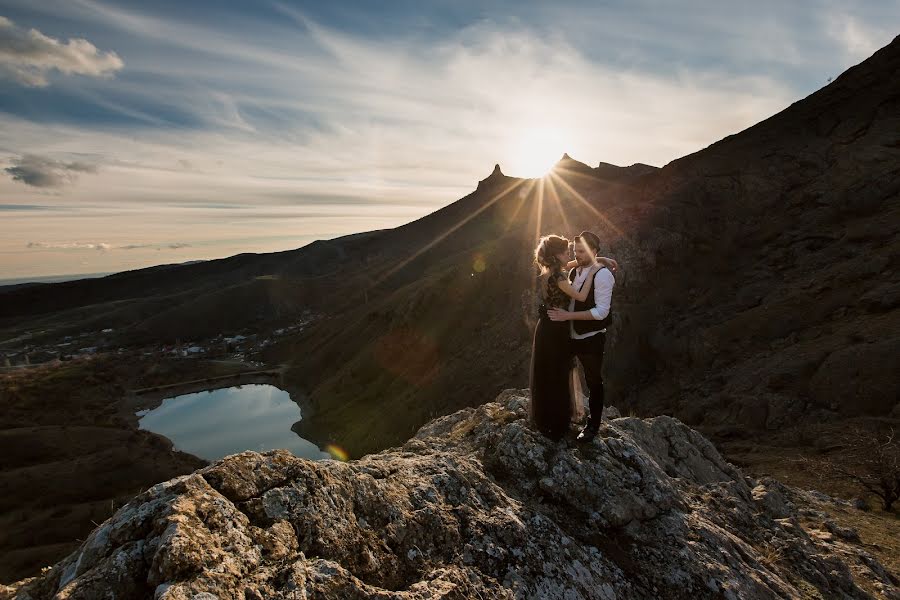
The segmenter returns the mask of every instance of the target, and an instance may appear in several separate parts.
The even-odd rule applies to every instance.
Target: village
[[[256,362],[258,353],[281,337],[301,331],[316,319],[316,315],[307,309],[294,322],[267,332],[254,332],[222,333],[210,338],[191,340],[177,340],[173,343],[141,346],[126,346],[118,343],[115,328],[105,328],[98,331],[82,332],[76,335],[66,335],[59,341],[55,340],[43,343],[27,343],[35,335],[27,332],[15,340],[7,341],[8,347],[0,348],[0,372],[16,370],[49,363],[70,361],[102,354],[139,352],[145,357],[172,358],[203,358],[236,360],[249,363]]]

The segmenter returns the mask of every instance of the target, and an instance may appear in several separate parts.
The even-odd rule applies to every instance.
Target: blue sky
[[[810,93],[900,34],[900,1],[836,2],[412,2],[313,2],[5,0],[0,8],[0,263],[0,278],[111,271],[155,264],[297,247],[315,239],[398,225],[432,211],[470,192],[498,161],[509,175],[536,176],[565,152],[588,164],[644,162],[660,166],[758,122]]]

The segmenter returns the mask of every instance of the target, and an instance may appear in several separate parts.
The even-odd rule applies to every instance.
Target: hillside
[[[526,382],[534,310],[528,282],[532,280],[531,252],[539,234],[595,230],[623,267],[613,296],[616,321],[607,344],[608,401],[641,415],[672,414],[720,441],[768,430],[860,416],[896,418],[900,384],[900,329],[897,225],[900,220],[900,38],[895,41],[827,86],[759,124],[658,169],[646,165],[590,167],[565,155],[548,178],[525,180],[504,175],[499,166],[466,197],[403,227],[324,241],[288,252],[244,255],[196,264],[145,269],[96,279],[0,291],[0,331],[5,339],[56,337],[87,328],[113,327],[121,344],[192,338],[245,328],[264,331],[311,307],[321,316],[312,326],[266,350],[267,361],[290,364],[289,388],[305,409],[299,432],[309,440],[338,443],[356,456],[402,442],[430,418],[471,405],[510,381]]]

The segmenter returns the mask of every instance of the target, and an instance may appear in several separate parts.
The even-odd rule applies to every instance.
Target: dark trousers
[[[604,392],[602,374],[602,367],[606,334],[601,331],[592,336],[582,339],[572,339],[573,352],[583,366],[585,373],[585,378],[589,394],[589,405],[590,411],[588,424],[594,426],[600,426],[604,401]]]

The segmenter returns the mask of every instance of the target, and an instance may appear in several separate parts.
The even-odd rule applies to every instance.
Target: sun
[[[551,127],[529,127],[521,130],[511,140],[508,160],[504,170],[508,175],[527,178],[544,177],[566,151],[568,137],[563,130]]]

